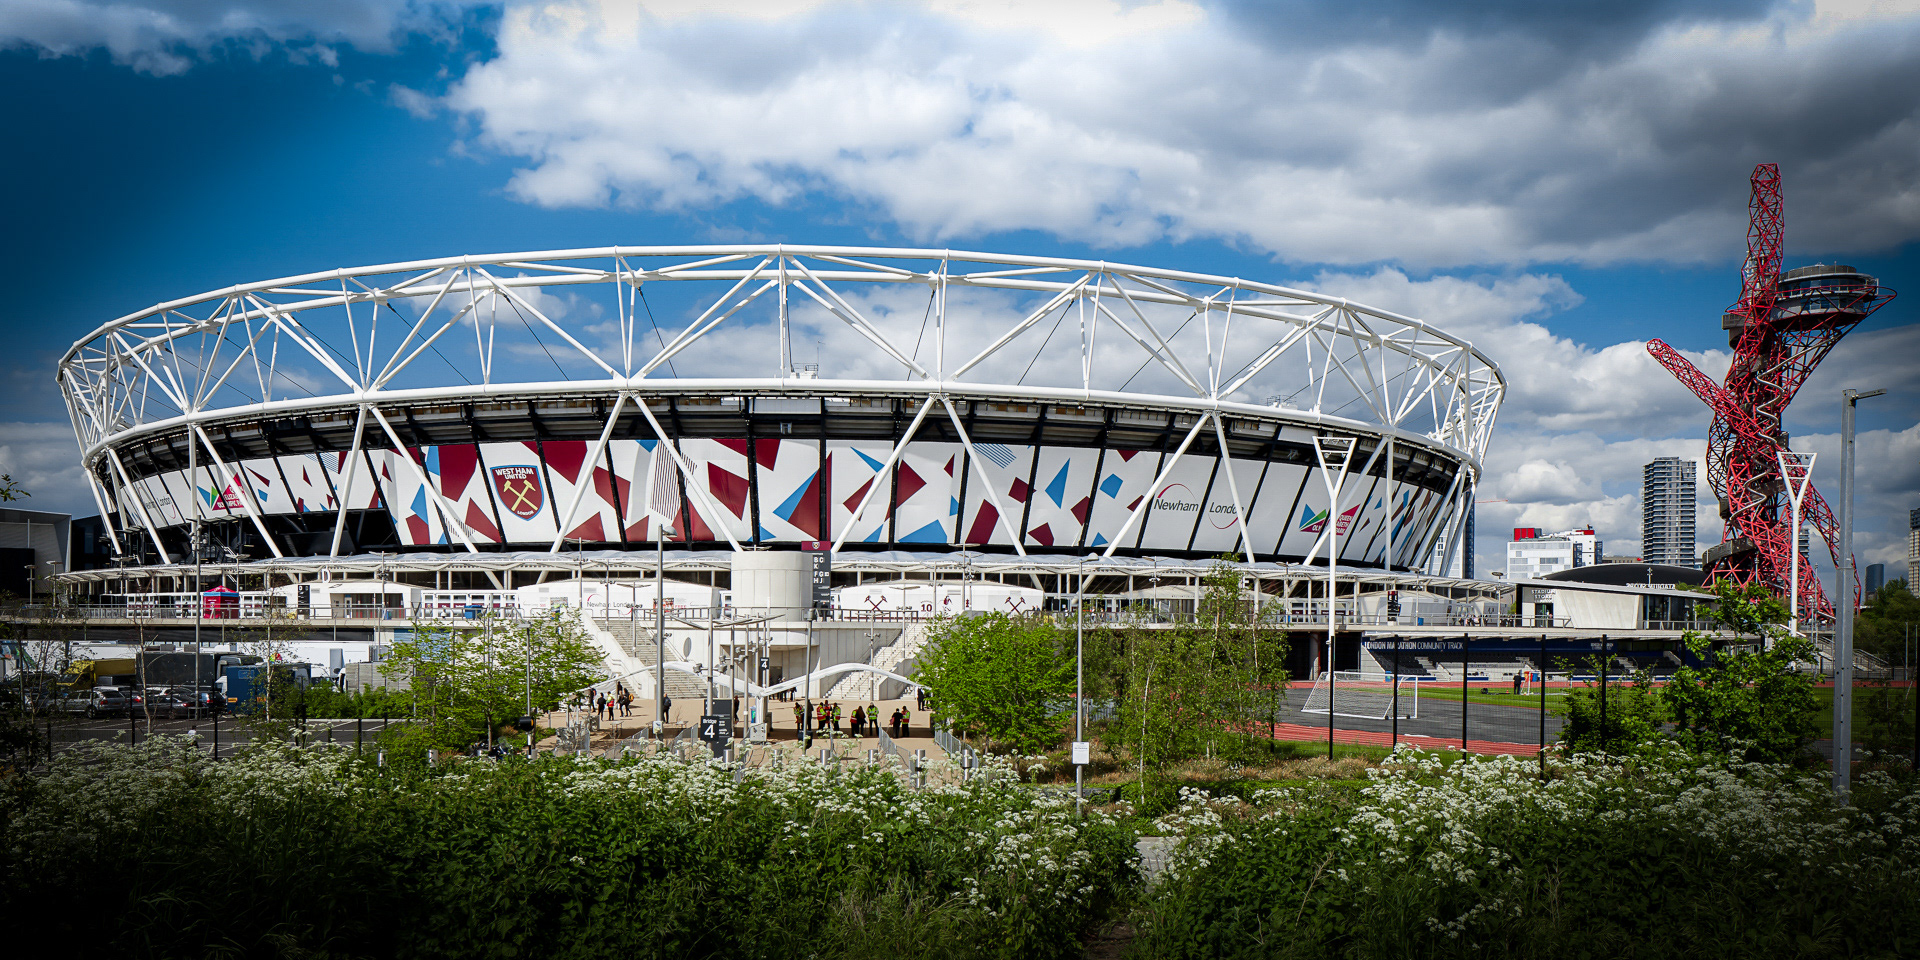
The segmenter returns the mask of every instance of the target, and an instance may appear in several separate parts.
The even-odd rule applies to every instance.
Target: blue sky
[[[1377,6],[1362,17],[1336,5],[931,1],[922,4],[579,2],[532,6],[361,0],[336,3],[21,0],[0,14],[0,115],[16,147],[0,153],[10,227],[0,238],[11,295],[0,314],[10,345],[0,467],[28,480],[35,506],[89,512],[51,372],[60,353],[97,324],[156,302],[242,281],[327,268],[473,252],[744,239],[938,245],[1120,260],[1305,285],[1428,319],[1493,352],[1515,384],[1488,467],[1478,566],[1497,570],[1507,527],[1596,525],[1616,550],[1637,550],[1639,464],[1655,455],[1700,456],[1708,413],[1644,357],[1653,336],[1725,367],[1719,312],[1736,296],[1748,171],[1759,160],[1783,165],[1790,265],[1841,258],[1911,292],[1865,323],[1808,386],[1789,417],[1797,448],[1833,451],[1841,386],[1887,386],[1895,392],[1861,407],[1862,555],[1867,562],[1903,559],[1905,512],[1920,496],[1920,63],[1920,15],[1874,3],[1461,4]],[[1838,454],[1823,456],[1816,482],[1833,492]]]

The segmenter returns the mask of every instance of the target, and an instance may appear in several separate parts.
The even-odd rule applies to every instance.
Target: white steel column
[[[837,554],[881,486],[887,485],[894,467],[936,401],[931,394],[924,403],[868,487],[866,493],[833,542],[832,551]]]
[[[244,510],[262,537],[270,551],[276,559],[282,559],[283,555],[264,524],[252,501],[251,492],[246,487],[244,477],[225,464],[214,449],[210,439],[196,423],[192,428],[193,433],[208,451],[214,462],[221,472],[228,475],[226,483],[241,485],[240,500]]]
[[[1111,557],[1143,512],[1151,508],[1155,491],[1160,490],[1173,468],[1184,454],[1198,434],[1207,425],[1207,418],[1203,416],[1197,418],[1193,426],[1174,453],[1164,464],[1150,487],[1148,496],[1143,498],[1138,507],[1129,513],[1128,518],[1102,555],[1103,558]]]
[[[585,481],[577,484],[549,552],[559,552],[586,492],[593,485],[592,466],[601,460],[620,416],[629,397],[628,393],[622,392],[617,395],[615,404],[601,433],[582,468],[585,472]]]
[[[1329,678],[1329,714],[1331,718],[1331,685],[1334,668],[1334,637],[1337,626],[1337,566],[1340,513],[1340,497],[1357,438],[1315,435],[1314,445],[1324,484],[1330,501],[1324,539],[1328,546],[1326,601],[1328,626],[1325,667]]]
[[[171,560],[161,541],[158,531],[158,526],[154,524],[137,488],[133,485],[116,451],[109,447],[106,452],[109,461],[120,480],[123,488],[132,499],[136,509],[146,527],[163,564],[172,565]]]
[[[469,535],[465,524],[446,503],[418,463],[414,459],[407,445],[403,444],[389,423],[376,407],[369,405],[366,409],[375,419],[394,446],[397,454],[407,465],[423,488],[428,500],[440,515],[446,528],[458,536],[470,553],[479,553],[478,549]]]
[[[997,513],[1002,530],[1007,534],[1017,553],[1023,557],[1027,555],[1019,531],[1012,526],[1009,515],[983,467],[979,466],[979,458],[973,447],[971,439],[958,417],[950,400],[942,395],[941,399],[968,456],[968,463],[972,465]],[[956,529],[956,538],[964,538],[967,532]],[[965,520],[963,503],[963,513],[960,519],[961,524]]]
[[[338,557],[343,536],[347,513],[350,507],[353,488],[355,462],[363,450],[364,430],[368,406],[361,405],[356,419],[353,440],[350,446],[346,465],[343,469],[344,483],[336,493],[337,516],[329,556]]]
[[[1818,454],[1781,450],[1776,453],[1777,464],[1785,481],[1790,503],[1791,534],[1790,541],[1790,611],[1789,630],[1798,636],[1799,602],[1801,571],[1800,538],[1803,500],[1810,483],[1811,473]]]

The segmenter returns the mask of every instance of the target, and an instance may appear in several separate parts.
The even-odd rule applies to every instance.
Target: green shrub
[[[1835,806],[1825,780],[1784,765],[1744,764],[1669,751],[1618,763],[1576,755],[1542,781],[1532,759],[1494,758],[1442,766],[1434,758],[1405,752],[1348,806],[1295,791],[1267,793],[1252,807],[1197,796],[1161,823],[1185,838],[1166,879],[1145,905],[1139,954],[1151,957],[1593,957],[1910,956],[1920,952],[1920,918],[1911,893],[1920,876],[1920,791],[1879,772],[1860,776],[1851,807]]]
[[[1132,836],[1106,816],[1075,822],[1070,798],[1039,794],[1005,779],[915,791],[880,771],[829,772],[806,764],[734,780],[730,771],[662,759],[615,761],[559,759],[378,767],[349,750],[265,744],[235,761],[217,763],[171,739],[157,738],[133,748],[109,745],[72,751],[14,798],[4,821],[5,869],[34,883],[7,885],[3,904],[11,915],[37,917],[47,938],[159,956],[262,954],[427,957],[780,957],[877,955],[922,942],[963,956],[1050,957],[1076,954],[1082,931],[1111,913],[1132,884]]]

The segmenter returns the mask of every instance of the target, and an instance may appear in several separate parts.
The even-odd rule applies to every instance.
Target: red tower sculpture
[[[1649,341],[1648,351],[1708,405],[1714,415],[1708,438],[1708,482],[1717,496],[1724,529],[1722,542],[1706,552],[1708,574],[1743,584],[1761,584],[1785,596],[1791,577],[1791,523],[1785,486],[1775,454],[1788,448],[1783,413],[1809,374],[1845,334],[1895,294],[1850,266],[1817,264],[1782,273],[1783,202],[1777,164],[1759,164],[1752,174],[1747,252],[1740,298],[1721,318],[1734,354],[1724,385],[1715,382],[1660,339]],[[1835,520],[1818,492],[1808,487],[1801,518],[1818,528],[1837,564]],[[1810,565],[1803,561],[1799,576],[1803,611],[1829,617],[1833,609]]]

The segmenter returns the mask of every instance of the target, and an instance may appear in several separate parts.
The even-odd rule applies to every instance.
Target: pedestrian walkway
[[[622,741],[640,735],[651,727],[656,711],[652,700],[635,700],[630,715],[603,719],[598,730],[591,732],[588,744],[592,755],[601,755]],[[904,753],[923,749],[930,760],[946,757],[945,751],[935,742],[928,724],[931,715],[917,708],[916,700],[909,698],[878,701],[879,729],[885,729],[885,719],[903,705],[912,710],[911,736],[895,739],[896,747]],[[816,757],[821,749],[832,749],[839,758],[864,758],[866,750],[880,748],[879,738],[870,724],[866,736],[854,737],[849,733],[852,710],[857,706],[865,708],[870,702],[838,701],[842,709],[841,734],[835,738],[816,734],[811,756]],[[770,701],[767,705],[770,720],[767,747],[758,749],[778,751],[794,758],[799,752],[793,702]],[[670,741],[696,724],[705,707],[705,701],[697,697],[689,700],[673,698],[663,736]],[[569,722],[592,717],[592,711],[560,711],[546,713],[537,719],[540,726],[555,730],[565,728]],[[557,739],[550,736],[535,746],[539,753],[553,750]],[[744,722],[736,728],[736,736],[745,736]]]

